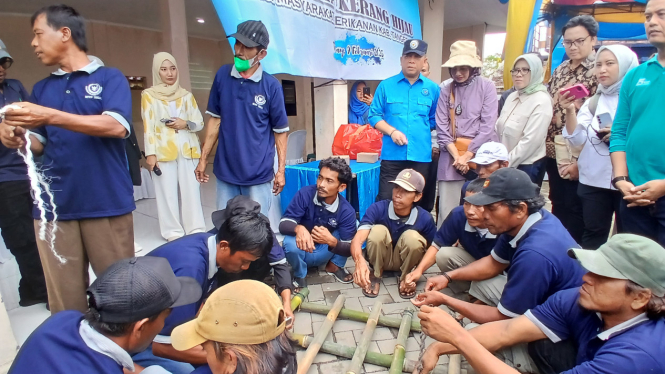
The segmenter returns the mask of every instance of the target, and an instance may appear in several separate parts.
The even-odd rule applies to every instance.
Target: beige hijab
[[[179,82],[180,74],[176,60],[170,53],[164,52],[160,52],[154,55],[152,70],[153,86],[145,90],[148,93],[155,98],[160,100],[169,101],[176,100],[188,94],[189,92],[181,87],[180,87]],[[159,73],[162,63],[166,60],[168,60],[175,65],[178,72],[177,79],[173,85],[167,85],[162,80]]]

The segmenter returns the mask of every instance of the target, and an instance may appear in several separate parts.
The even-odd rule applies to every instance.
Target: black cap
[[[212,222],[216,229],[219,230],[224,222],[229,218],[240,213],[247,212],[254,212],[260,214],[261,217],[268,221],[270,220],[264,215],[260,213],[261,209],[261,205],[245,195],[237,195],[228,201],[225,209],[213,212],[212,215]]]
[[[202,292],[201,285],[192,277],[176,277],[168,261],[164,258],[149,256],[124,259],[113,264],[97,278],[87,290],[90,300],[90,305],[99,312],[101,322],[112,323],[133,323],[156,315],[167,309],[196,302],[201,299]]]
[[[428,44],[422,40],[416,39],[409,39],[404,42],[403,52],[402,55],[406,55],[409,53],[415,53],[422,57],[427,54]]]
[[[246,21],[238,25],[237,32],[226,37],[234,37],[239,42],[249,48],[257,47],[260,45],[267,48],[269,43],[269,35],[266,27],[261,21],[257,21],[249,20],[251,21]]]
[[[492,173],[489,178],[485,181],[483,189],[479,192],[464,199],[471,204],[481,206],[492,204],[496,202],[507,200],[525,200],[537,197],[540,193],[538,185],[534,184],[526,173],[520,170],[513,168],[502,168]]]

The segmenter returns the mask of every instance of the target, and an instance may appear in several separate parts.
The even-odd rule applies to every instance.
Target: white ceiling
[[[66,0],[65,2],[76,9],[87,19],[141,27],[160,30],[160,0]],[[502,4],[497,0],[445,0],[444,21],[444,29],[451,29],[484,23],[488,24],[488,31],[498,32],[505,29],[507,13],[507,5]],[[225,39],[225,34],[211,0],[186,0],[186,15],[189,35],[215,39]],[[0,12],[30,14],[41,7],[59,1],[37,0],[1,0],[0,5]],[[196,22],[197,17],[203,18],[206,22],[202,24]],[[428,0],[432,1],[444,1],[442,0]]]

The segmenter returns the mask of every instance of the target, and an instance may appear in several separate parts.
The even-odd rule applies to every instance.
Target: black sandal
[[[338,282],[345,284],[353,283],[353,276],[344,268],[337,267],[339,268],[334,272],[327,272],[327,274],[333,276],[336,280]]]
[[[376,298],[380,292],[381,280],[382,279],[378,278],[371,276],[370,279],[370,288],[372,291],[376,291],[376,295],[368,292],[364,289],[362,289],[362,293],[367,297],[370,298]]]

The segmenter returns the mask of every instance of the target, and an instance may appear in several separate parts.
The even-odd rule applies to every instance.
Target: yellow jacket
[[[186,132],[188,139],[179,149],[175,130],[167,127],[159,120],[167,118],[171,118],[168,102],[157,99],[143,91],[141,101],[141,115],[143,120],[145,135],[144,140],[146,156],[157,155],[157,161],[171,161],[176,160],[179,151],[185,159],[199,159],[201,152],[199,138],[195,133],[203,129],[203,118],[199,110],[195,99],[191,93],[189,93],[183,97],[176,100],[176,110],[179,114],[179,118],[195,123],[194,129],[186,130],[177,130],[181,133]]]

